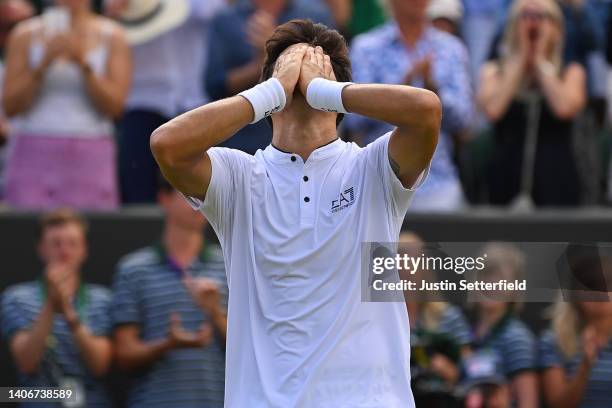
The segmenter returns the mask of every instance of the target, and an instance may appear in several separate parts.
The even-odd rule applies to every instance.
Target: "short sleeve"
[[[125,324],[140,324],[141,318],[139,311],[139,304],[140,294],[138,282],[135,281],[135,270],[120,265],[114,279],[113,285],[112,302],[110,309],[112,319],[111,324],[114,326]]]
[[[8,288],[2,296],[2,305],[0,313],[1,317],[1,323],[2,335],[5,340],[8,341],[19,331],[29,328],[29,322],[25,315],[20,304],[18,292],[15,288]]]
[[[243,191],[246,187],[254,157],[239,150],[219,147],[212,147],[207,152],[211,160],[212,170],[211,178],[204,201],[191,197],[186,198],[194,210],[200,210],[206,217],[221,240],[227,237],[233,223],[233,211],[238,204],[236,199],[239,191]]]
[[[515,375],[522,371],[529,370],[534,370],[536,367],[536,349],[535,338],[528,328],[517,322],[510,324],[501,342],[501,355],[506,374],[509,376]]]
[[[540,338],[538,342],[538,368],[542,370],[545,369],[555,367],[563,367],[563,359],[561,355],[553,332],[547,330]]]
[[[412,188],[408,189],[404,187],[393,171],[390,163],[388,151],[389,143],[392,132],[388,132],[365,147],[369,166],[374,168],[383,184],[385,192],[385,199],[390,210],[395,217],[404,217],[408,209],[415,190],[423,184],[429,171],[429,165],[421,174]]]
[[[91,291],[95,293],[91,306],[90,317],[92,322],[88,322],[88,326],[94,336],[109,336],[112,329],[111,306],[111,295],[107,289],[103,287],[92,287]]]

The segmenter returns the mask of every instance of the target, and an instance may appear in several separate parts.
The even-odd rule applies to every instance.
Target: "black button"
[[[310,179],[306,176],[303,177],[304,182],[306,182]]]
[[[291,161],[294,162],[296,161],[296,157],[295,156],[291,156]]]
[[[311,201],[310,200],[310,198],[308,197],[304,197],[304,201],[307,202]]]

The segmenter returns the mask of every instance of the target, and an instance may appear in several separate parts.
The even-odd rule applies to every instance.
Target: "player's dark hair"
[[[266,55],[263,66],[261,80],[264,81],[268,79],[272,76],[277,59],[284,50],[292,45],[300,43],[306,43],[315,47],[320,46],[323,50],[325,54],[329,55],[334,73],[336,78],[339,82],[350,82],[352,78],[351,62],[350,62],[348,45],[344,37],[337,31],[329,28],[325,25],[320,23],[315,23],[311,20],[307,19],[294,19],[277,27],[272,35],[267,41],[265,47]],[[344,114],[338,114],[337,125],[342,119]]]

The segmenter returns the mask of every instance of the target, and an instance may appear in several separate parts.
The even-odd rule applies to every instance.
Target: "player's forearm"
[[[16,334],[11,343],[11,350],[18,368],[22,373],[31,374],[36,371],[47,347],[47,338],[52,329],[54,309],[48,300],[44,304],[42,309],[30,330],[22,332]]]
[[[210,148],[226,140],[253,120],[253,109],[250,103],[244,98],[239,95],[218,101],[213,102],[181,115],[158,128],[151,136],[151,149],[162,170],[183,165],[188,166],[201,158],[203,153]]]
[[[348,111],[391,124],[399,128],[419,128],[428,123],[439,124],[441,110],[439,98],[433,93],[426,90],[400,85],[366,84],[355,84],[344,88],[342,95],[343,104]]]
[[[164,356],[173,346],[169,338],[147,342],[140,341],[129,344],[118,344],[116,350],[116,359],[119,367],[128,371],[134,370],[149,366]]]

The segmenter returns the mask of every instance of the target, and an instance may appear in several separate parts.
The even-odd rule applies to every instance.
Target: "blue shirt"
[[[489,15],[498,16],[503,15],[511,3],[511,0],[462,0],[464,8],[464,13],[466,16],[477,15]]]
[[[590,372],[588,382],[580,404],[581,408],[595,408],[612,406],[612,342],[608,342],[606,347],[601,352]],[[548,368],[557,367],[563,368],[567,377],[572,377],[576,372],[582,360],[583,356],[581,351],[570,357],[564,356],[559,347],[554,334],[552,331],[546,331],[541,337],[539,341],[538,354],[538,367],[543,370]]]
[[[512,317],[508,317],[503,320],[488,334],[483,338],[475,339],[474,350],[489,350],[498,354],[501,359],[504,374],[509,378],[526,370],[533,370],[537,367],[536,354],[536,344],[535,337],[526,325],[521,321]]]
[[[208,64],[205,79],[206,89],[210,97],[214,100],[232,96],[226,86],[227,77],[230,71],[245,65],[253,60],[255,51],[247,40],[246,28],[248,20],[256,10],[250,3],[242,2],[221,13],[212,20]],[[259,149],[264,149],[271,141],[272,132],[270,127],[264,119],[255,124],[248,125],[223,144],[222,146],[234,148],[253,154]],[[296,18],[308,18],[314,21],[323,23],[331,27],[331,22],[327,13],[323,13],[321,8],[301,3],[289,3],[278,19],[278,23],[281,24]]]
[[[125,257],[119,264],[113,287],[113,301],[112,316],[114,325],[135,324],[139,326],[141,339],[146,342],[168,338],[169,318],[172,313],[179,313],[184,330],[197,331],[209,318],[194,302],[183,283],[182,274],[167,257],[160,245],[139,250]],[[128,396],[128,407],[201,407],[222,407],[224,398],[225,355],[223,341],[216,335],[214,341],[202,348],[172,349],[148,369],[137,372]],[[227,287],[223,260],[219,248],[207,247],[198,259],[184,272],[196,277],[205,277],[215,280],[219,288],[223,309],[227,304]]]
[[[471,342],[471,335],[469,326],[461,310],[455,305],[448,304],[448,305],[442,313],[437,326],[432,330],[435,332],[447,335],[460,346],[469,345]],[[421,320],[417,320],[414,328],[424,328]]]
[[[19,385],[26,387],[58,386],[62,378],[69,377],[80,379],[86,391],[86,407],[110,407],[111,403],[102,382],[94,377],[84,363],[70,330],[62,315],[56,314],[54,318],[49,342],[50,346],[46,350],[36,373],[29,375],[19,373]],[[35,281],[11,286],[4,291],[2,298],[2,334],[8,343],[17,332],[29,329],[35,322],[45,301],[45,290],[41,282]],[[111,322],[109,314],[111,295],[106,288],[96,285],[84,284],[75,298],[75,306],[82,322],[96,336],[108,336],[111,329]],[[57,406],[57,403],[29,405],[38,407]]]
[[[360,83],[378,83],[397,84],[402,83],[406,75],[413,66],[428,54],[432,56],[432,77],[436,84],[443,107],[442,129],[427,181],[419,189],[419,193],[424,195],[459,182],[457,170],[453,162],[453,141],[451,135],[466,128],[470,123],[473,113],[473,97],[470,81],[468,56],[465,46],[455,37],[431,27],[427,28],[413,49],[408,49],[401,37],[399,29],[395,22],[391,22],[355,38],[351,48],[351,58],[353,66],[353,81]],[[368,143],[392,129],[391,125],[356,115],[347,115],[347,127],[364,135]],[[424,86],[421,80],[416,86]]]

